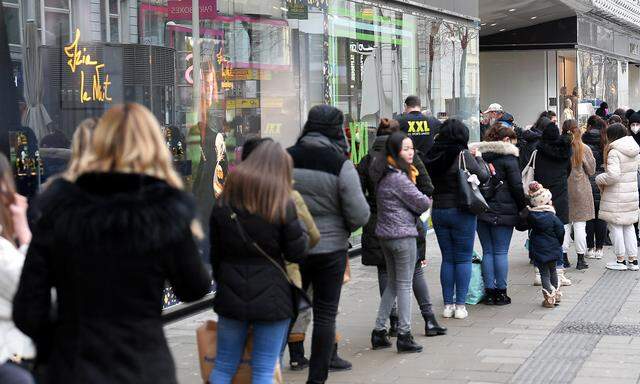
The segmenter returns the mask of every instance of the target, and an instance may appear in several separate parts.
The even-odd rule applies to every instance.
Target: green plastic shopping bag
[[[474,251],[473,255],[472,264],[472,269],[471,278],[468,291],[465,303],[471,305],[475,305],[481,302],[484,296],[484,286],[482,274],[482,270],[481,266],[482,258],[478,253]]]

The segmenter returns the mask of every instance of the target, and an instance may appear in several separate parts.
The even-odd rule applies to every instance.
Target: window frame
[[[2,1],[3,8],[9,8],[18,9],[19,29],[19,40],[18,44],[13,43],[9,43],[10,48],[21,48],[23,41],[23,33],[22,33],[24,26],[23,26],[21,1],[18,1],[17,3]]]
[[[67,9],[47,6],[45,3],[45,0],[41,0],[40,3],[40,10],[39,10],[41,17],[40,19],[41,23],[40,27],[41,31],[41,38],[42,44],[47,45],[47,30],[46,17],[47,13],[55,13],[60,14],[67,15],[69,20],[69,29],[68,33],[69,37],[69,40],[71,40],[73,36],[72,29],[73,31],[72,5],[72,0],[67,0]],[[70,41],[66,41],[68,42],[63,43],[70,43]]]
[[[105,16],[105,21],[104,19],[106,35],[105,38],[106,42],[118,43],[122,41],[122,22],[121,14],[122,16],[121,4],[121,0],[116,0],[117,8],[117,14],[111,13],[110,8],[110,0],[103,0],[104,7],[103,11]],[[111,41],[111,19],[117,19],[118,31],[118,41]]]

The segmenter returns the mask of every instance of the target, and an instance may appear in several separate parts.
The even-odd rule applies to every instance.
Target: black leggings
[[[602,249],[604,245],[607,233],[607,223],[600,219],[593,219],[588,221],[586,225],[587,241],[587,247],[590,249]],[[595,245],[594,242],[594,236],[595,238]]]
[[[308,384],[322,384],[327,380],[330,361],[332,356],[335,340],[335,324],[347,260],[347,250],[323,254],[313,254],[308,256],[301,266],[301,270],[304,290],[308,289],[310,284],[313,288],[313,329]]]

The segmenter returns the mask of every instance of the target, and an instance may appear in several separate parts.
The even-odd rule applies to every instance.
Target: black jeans
[[[600,219],[593,219],[588,221],[586,225],[587,243],[587,247],[590,249],[602,249],[604,245],[607,232],[607,223]],[[595,238],[595,245],[594,242],[594,236]]]
[[[347,259],[347,250],[342,250],[330,253],[309,255],[301,266],[301,270],[304,290],[308,289],[309,285],[313,285],[313,329],[308,384],[322,384],[327,380],[330,361],[332,356],[335,339],[335,329],[336,319]]]

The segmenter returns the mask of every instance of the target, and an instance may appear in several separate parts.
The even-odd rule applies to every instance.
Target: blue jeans
[[[485,222],[479,221],[477,231],[483,252],[482,268],[482,272],[484,283],[486,289],[507,289],[508,265],[508,253],[514,227],[507,226],[496,226]]]
[[[217,384],[230,384],[241,361],[245,346],[249,327],[252,326],[253,342],[253,348],[251,357],[252,379],[252,384],[272,384],[275,369],[284,338],[288,331],[290,319],[270,322],[256,322],[240,321],[223,317],[219,317],[218,327],[217,354],[214,368],[210,377],[210,382]]]
[[[456,208],[447,208],[443,209],[433,209],[432,216],[433,225],[442,255],[442,262],[440,274],[444,304],[454,304],[454,289],[455,291],[455,304],[464,305],[468,290],[472,267],[471,263],[472,259],[475,234],[477,225],[477,217],[470,213],[462,211]]]

